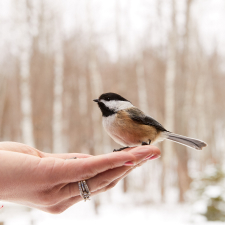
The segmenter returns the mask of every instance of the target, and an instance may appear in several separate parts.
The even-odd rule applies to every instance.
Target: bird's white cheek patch
[[[132,107],[134,107],[130,102],[126,101],[122,101],[110,100],[112,101],[99,100],[103,103],[110,109],[116,111],[116,112],[122,110]]]

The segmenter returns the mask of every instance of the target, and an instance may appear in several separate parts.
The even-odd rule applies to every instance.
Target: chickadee
[[[183,136],[167,131],[161,124],[151,117],[146,115],[129,101],[121,96],[115,93],[104,93],[97,99],[92,100],[97,102],[100,109],[102,113],[103,122],[103,126],[111,138],[116,142],[124,147],[113,151],[120,151],[126,148],[131,147],[142,145],[147,145],[154,144],[165,139],[168,139],[186,146],[199,150],[208,145],[203,141]]]

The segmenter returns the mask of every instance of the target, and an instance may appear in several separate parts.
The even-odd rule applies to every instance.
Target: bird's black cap
[[[101,100],[109,101],[113,100],[124,101],[128,101],[129,103],[129,101],[118,94],[109,92],[110,93],[105,93],[100,96],[99,99],[99,100],[103,99]]]

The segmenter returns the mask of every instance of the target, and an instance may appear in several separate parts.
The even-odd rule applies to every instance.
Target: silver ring
[[[90,192],[85,180],[82,181],[80,181],[78,182],[78,186],[79,188],[81,197],[83,198],[86,203],[86,200],[90,200]]]
[[[79,181],[78,184],[78,185],[80,192],[81,197],[83,198],[86,203],[86,200],[91,200],[90,198],[91,192],[90,192],[86,182],[85,180],[81,180],[83,181]],[[74,158],[68,158],[71,159],[77,159],[77,157],[72,157]],[[67,158],[66,160],[68,160]]]
[[[90,192],[85,180],[81,181],[79,181],[78,184],[79,189],[81,197],[83,198],[86,203],[86,200],[90,200]],[[72,157],[74,158],[68,158],[71,159],[79,159],[76,157]],[[67,158],[66,160],[68,160]]]

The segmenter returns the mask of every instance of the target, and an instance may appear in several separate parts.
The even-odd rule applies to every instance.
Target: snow
[[[217,172],[217,170],[215,166],[213,165],[208,165],[205,169],[205,176],[209,177],[213,177],[216,176]]]
[[[99,225],[104,224],[110,225],[118,223],[121,224],[133,224],[138,223],[147,224],[151,223],[156,224],[164,224],[165,220],[169,224],[189,224],[189,218],[190,214],[189,207],[186,205],[146,205],[139,205],[135,206],[131,204],[119,204],[121,205],[107,203],[102,205],[99,209],[98,215],[95,214],[92,202],[88,201],[89,202],[82,202],[78,204],[73,206],[60,215],[53,215],[39,211],[34,209],[27,213],[26,214],[26,210],[22,210],[21,207],[17,206],[17,214],[16,212],[15,207],[7,212],[5,211],[7,217],[4,224],[8,225],[21,224],[26,225],[30,224],[29,221],[35,221],[36,225],[60,224],[64,223],[68,225],[81,222],[83,225],[87,224],[90,225],[90,223]],[[13,213],[13,217],[9,216]],[[0,214],[0,222],[1,218],[2,214]]]
[[[209,198],[214,198],[221,194],[222,186],[214,185],[205,186],[204,193],[198,201],[192,204],[190,203],[181,204],[177,203],[179,193],[176,188],[166,188],[167,194],[166,193],[165,203],[160,203],[161,199],[158,195],[157,189],[160,186],[151,186],[154,182],[148,182],[145,190],[143,191],[139,190],[142,184],[140,177],[140,173],[143,173],[147,169],[151,171],[147,163],[145,166],[135,169],[130,176],[129,182],[133,182],[135,179],[136,185],[133,184],[128,193],[123,193],[122,190],[123,183],[121,181],[111,190],[94,197],[91,197],[91,201],[84,202],[83,201],[71,207],[64,212],[58,215],[49,214],[36,209],[32,209],[19,205],[0,201],[0,205],[5,205],[0,211],[0,222],[4,221],[4,225],[28,225],[32,224],[39,225],[46,225],[50,224],[59,225],[64,224],[68,225],[77,224],[87,225],[94,224],[102,225],[121,224],[133,224],[140,223],[143,225],[151,224],[158,225],[165,224],[165,220],[167,225],[189,225],[193,224],[202,225],[217,225],[224,224],[224,222],[209,222],[203,215],[206,211]],[[94,204],[96,197],[98,197],[101,203],[98,209],[98,215],[95,211]],[[197,198],[194,193],[190,192],[193,202],[197,200]],[[215,174],[211,167],[208,171],[210,175]],[[150,177],[154,178],[153,174],[150,173]],[[224,203],[220,207],[224,208]]]
[[[194,203],[193,207],[193,211],[200,214],[203,214],[207,212],[207,200],[205,199],[201,199],[203,200],[200,200]]]
[[[221,186],[217,186],[209,185],[211,186],[207,186],[204,193],[205,195],[211,198],[218,198],[222,193],[222,188]]]
[[[121,195],[109,195],[108,192],[101,195],[102,203],[98,210],[98,214],[95,213],[93,201],[94,203],[94,196],[91,201],[85,202],[81,202],[71,207],[64,212],[58,215],[54,215],[34,209],[29,209],[22,206],[10,203],[4,203],[4,208],[0,210],[0,222],[4,220],[4,225],[28,225],[32,224],[39,225],[47,225],[51,224],[58,225],[64,224],[69,225],[80,224],[85,225],[96,224],[100,225],[129,224],[140,224],[144,225],[150,224],[159,225],[163,224],[172,225],[187,225],[191,224],[206,225],[219,225],[225,223],[219,222],[208,222],[204,216],[194,214],[194,210],[195,210],[191,204],[180,204],[176,203],[158,204],[132,204],[132,196],[129,194],[125,194],[121,200]],[[200,206],[204,208],[204,203]]]

